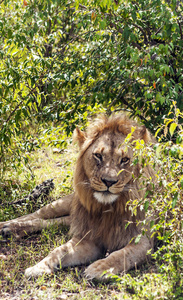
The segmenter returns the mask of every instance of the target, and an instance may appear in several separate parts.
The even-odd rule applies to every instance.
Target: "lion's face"
[[[83,158],[83,166],[93,192],[94,197],[96,198],[98,202],[107,204],[115,201],[128,183],[132,178],[132,159],[133,153],[131,148],[127,148],[124,144],[125,136],[119,133],[108,133],[108,132],[101,135],[85,152]]]
[[[74,179],[75,189],[82,204],[89,209],[95,209],[95,202],[99,204],[109,204],[119,199],[123,192],[131,191],[135,184],[135,182],[139,175],[139,165],[133,165],[133,145],[129,143],[127,148],[125,141],[126,137],[130,134],[132,140],[143,139],[145,143],[151,141],[150,135],[144,126],[139,126],[137,123],[130,120],[124,115],[114,115],[108,118],[104,116],[89,126],[86,132],[81,132],[77,127],[74,137],[80,147],[80,152],[76,167],[76,170]],[[94,197],[97,201],[93,201]]]

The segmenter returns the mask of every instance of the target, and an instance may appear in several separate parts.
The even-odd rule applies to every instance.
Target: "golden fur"
[[[147,251],[153,247],[153,240],[147,235],[143,236],[138,244],[134,244],[134,239],[140,232],[140,226],[138,222],[143,220],[145,216],[144,211],[138,208],[136,215],[132,215],[127,204],[130,200],[140,199],[144,197],[145,189],[142,188],[142,169],[140,165],[132,163],[133,157],[133,140],[144,140],[145,143],[151,142],[151,136],[144,126],[140,126],[135,122],[124,115],[112,115],[111,117],[101,116],[87,128],[86,132],[82,132],[78,129],[75,130],[74,139],[79,143],[80,151],[76,166],[74,178],[74,194],[65,200],[59,200],[35,213],[24,218],[4,223],[0,226],[12,230],[16,223],[21,222],[25,225],[30,224],[26,228],[27,232],[40,229],[41,220],[53,222],[54,214],[55,210],[58,223],[71,223],[71,227],[70,231],[73,237],[69,242],[56,249],[38,264],[26,270],[26,276],[36,276],[46,273],[50,273],[55,270],[60,266],[65,267],[72,265],[79,265],[84,263],[88,263],[92,260],[97,260],[86,269],[85,274],[88,278],[101,278],[106,276],[102,272],[115,273],[124,272],[145,260]],[[153,172],[147,165],[143,170],[144,176],[153,180]],[[35,220],[39,220],[39,226],[34,226]],[[28,230],[30,226],[32,221],[32,229]],[[71,213],[71,218],[66,216]],[[106,253],[110,254],[105,258]],[[128,136],[130,141],[127,143]]]

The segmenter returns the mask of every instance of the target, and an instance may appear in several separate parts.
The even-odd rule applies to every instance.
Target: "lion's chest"
[[[122,248],[128,244],[134,235],[137,231],[136,226],[133,224],[130,225],[125,229],[129,216],[125,215],[116,214],[116,212],[103,212],[93,215],[87,212],[81,207],[77,214],[78,215],[74,214],[73,222],[71,228],[71,232],[77,237],[81,238],[85,237],[93,241],[100,247],[111,252]],[[78,222],[80,218],[81,222]]]
[[[95,241],[96,243],[110,252],[117,250],[124,247],[125,246],[129,243],[132,237],[132,231],[134,235],[134,230],[132,230],[131,226],[126,229],[125,228],[126,223],[127,225],[127,220],[125,216],[115,215],[109,213],[109,214],[104,215],[100,218],[94,222],[96,225],[92,224],[93,222],[91,222],[90,226],[89,226],[91,230],[91,239]]]

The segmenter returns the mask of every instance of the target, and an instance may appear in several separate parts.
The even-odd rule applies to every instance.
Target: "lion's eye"
[[[94,157],[99,161],[101,162],[102,160],[102,155],[99,153],[94,153]]]
[[[123,157],[121,160],[121,164],[127,164],[129,162],[129,158],[127,157]]]

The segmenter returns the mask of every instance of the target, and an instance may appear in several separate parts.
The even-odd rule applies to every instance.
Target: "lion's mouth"
[[[95,199],[100,203],[106,204],[110,204],[117,200],[117,199],[119,195],[117,194],[112,194],[111,192],[107,191],[101,192],[95,191],[93,195],[94,195]]]

